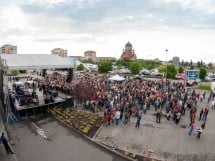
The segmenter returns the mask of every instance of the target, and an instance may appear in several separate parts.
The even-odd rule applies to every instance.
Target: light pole
[[[168,50],[166,48],[165,52],[166,50],[166,86],[167,84],[167,64],[168,66],[167,60],[167,56]]]

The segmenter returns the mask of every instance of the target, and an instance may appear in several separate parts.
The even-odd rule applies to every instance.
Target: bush
[[[84,65],[82,63],[77,66],[77,71],[83,71],[84,69]]]
[[[19,73],[19,71],[17,70],[12,70],[10,71],[12,76],[17,76]]]
[[[206,90],[210,91],[211,89],[210,85],[208,85],[200,84],[200,86],[199,84],[197,88],[202,90]]]

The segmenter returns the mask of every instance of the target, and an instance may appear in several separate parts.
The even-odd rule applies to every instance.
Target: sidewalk
[[[151,155],[152,158],[163,160],[178,161],[176,160],[199,161],[214,161],[215,155],[214,148],[215,150],[215,140],[214,142],[215,130],[214,132],[215,126],[214,122],[215,120],[215,110],[210,109],[205,129],[201,137],[201,139],[197,139],[195,133],[193,133],[192,136],[188,136],[190,118],[189,120],[189,110],[186,110],[186,114],[181,119],[177,126],[173,121],[169,121],[163,116],[160,124],[156,123],[155,118],[156,120],[154,108],[146,113],[148,114],[142,115],[141,125],[139,129],[134,128],[136,122],[136,118],[131,118],[131,121],[127,124],[120,123],[119,125],[104,126],[95,138],[95,140],[101,143],[117,148],[137,154],[141,154],[145,156],[149,154],[149,150],[154,151]],[[204,121],[198,121],[199,114],[201,107],[207,107],[206,99],[202,102],[198,102],[196,125],[199,127]]]
[[[1,142],[0,147],[0,161],[18,161],[16,155],[14,154],[7,154],[5,150],[4,146]],[[8,140],[9,140],[11,139],[8,139],[7,132],[6,133],[5,128],[1,113],[0,114],[0,136],[2,132],[4,132]],[[0,108],[2,108],[1,103],[0,101]],[[12,145],[11,148],[13,149]]]

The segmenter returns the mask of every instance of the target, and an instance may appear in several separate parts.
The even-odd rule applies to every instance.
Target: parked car
[[[146,75],[150,75],[151,74],[149,70],[143,69],[145,70],[141,70],[140,73],[141,74]]]
[[[136,79],[143,80],[145,79],[144,76],[144,75],[134,75],[135,80]]]
[[[152,76],[156,76],[163,77],[163,73],[156,72],[152,72],[151,74]]]
[[[183,78],[182,74],[178,74],[174,77],[177,79],[183,79]]]

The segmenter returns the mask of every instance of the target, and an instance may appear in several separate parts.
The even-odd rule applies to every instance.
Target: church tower
[[[129,42],[127,42],[124,49],[123,48],[123,53],[121,55],[121,59],[126,60],[136,60],[136,55],[133,48],[132,49],[132,44]]]

